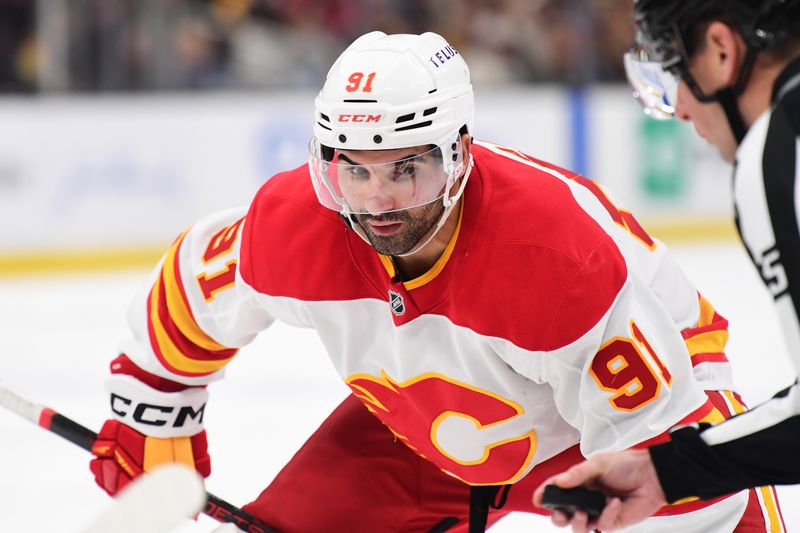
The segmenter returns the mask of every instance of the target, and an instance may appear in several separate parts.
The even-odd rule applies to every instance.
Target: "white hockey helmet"
[[[465,168],[459,132],[465,126],[471,133],[473,124],[474,100],[468,67],[460,55],[444,38],[434,33],[389,35],[376,31],[361,36],[342,53],[330,69],[324,86],[315,100],[314,138],[310,142],[309,168],[318,198],[323,205],[347,215],[367,211],[345,199],[352,190],[358,172],[383,175],[394,183],[398,177],[416,176],[408,189],[413,190],[387,211],[407,209],[441,199],[448,208],[462,191],[463,185],[453,197],[449,190]],[[338,158],[339,150],[389,150],[430,145],[431,151],[377,167],[356,165]]]

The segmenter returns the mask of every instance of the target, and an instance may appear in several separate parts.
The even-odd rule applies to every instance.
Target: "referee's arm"
[[[736,416],[716,426],[694,425],[677,428],[671,432],[671,441],[650,447],[650,454],[668,503],[692,496],[708,499],[752,487],[775,484],[800,484],[800,385],[796,384],[776,394],[773,399],[751,410]]]

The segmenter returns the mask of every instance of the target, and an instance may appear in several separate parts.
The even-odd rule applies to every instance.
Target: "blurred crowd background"
[[[518,83],[550,82],[574,85],[623,80],[621,55],[633,40],[630,18],[633,0],[0,0],[0,92],[11,93],[213,90],[242,90],[318,88],[334,58],[358,35],[376,29],[391,33],[417,33],[433,30],[443,35],[468,59],[475,86],[500,86]]]

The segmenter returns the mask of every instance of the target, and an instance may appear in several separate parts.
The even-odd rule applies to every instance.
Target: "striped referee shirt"
[[[799,58],[791,62],[777,78],[773,91],[771,107],[752,125],[738,150],[733,186],[734,190],[736,225],[749,255],[774,299],[788,348],[796,369],[800,369],[800,224],[800,188],[800,62]],[[650,453],[668,501],[672,502],[692,495],[706,499],[754,486],[800,483],[800,385],[796,384],[778,393],[772,400],[716,426],[694,424],[673,429],[671,442],[649,448]]]

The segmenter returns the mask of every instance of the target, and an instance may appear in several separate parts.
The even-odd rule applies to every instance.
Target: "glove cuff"
[[[163,392],[153,388],[130,376],[122,374],[112,374],[106,381],[106,389],[110,396],[110,405],[114,418],[145,435],[159,438],[190,437],[203,431],[202,423],[208,396],[206,389],[201,387],[191,387],[179,392]]]

